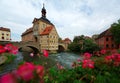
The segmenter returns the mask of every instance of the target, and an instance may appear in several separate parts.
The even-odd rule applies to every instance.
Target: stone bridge
[[[37,42],[29,41],[27,42],[12,42],[13,44],[14,45],[18,47],[19,51],[23,48],[26,47],[28,47],[32,49],[32,51],[33,49],[35,53],[41,52],[39,44]],[[58,46],[58,52],[62,52],[66,50],[67,50],[68,45],[64,43],[59,43]]]
[[[20,52],[22,49],[23,48],[28,47],[32,49],[32,51],[33,49],[35,53],[41,52],[40,51],[40,50],[39,46],[37,42],[28,41],[26,42],[13,42],[13,45],[17,46]]]

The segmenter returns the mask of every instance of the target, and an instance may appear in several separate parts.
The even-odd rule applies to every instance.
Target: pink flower
[[[106,54],[106,50],[103,49],[99,52],[102,54]]]
[[[49,54],[47,50],[43,50],[43,55],[46,57],[48,57]]]
[[[38,65],[34,68],[36,68],[36,72],[41,79],[42,79],[42,78],[44,74],[44,67],[40,65]]]
[[[112,60],[111,56],[105,56],[105,62],[108,63],[112,61]]]
[[[64,67],[58,63],[56,64],[57,66],[57,68],[61,70],[65,68]]]
[[[84,60],[82,62],[82,68],[89,68],[93,69],[94,67],[94,62],[92,60],[88,59]]]
[[[80,63],[81,61],[80,57],[79,59],[78,57],[77,62]]]
[[[2,45],[0,45],[0,54],[5,53],[3,52],[7,52],[6,51]]]
[[[84,53],[84,58],[86,59],[90,59],[92,55],[89,53]]]
[[[13,45],[11,44],[6,44],[4,48],[5,50],[10,51],[12,50]]]
[[[20,65],[17,71],[18,74],[23,80],[28,81],[32,79],[33,77],[33,72],[35,68],[35,66],[31,63],[25,62],[27,63],[25,63],[22,65]]]
[[[15,55],[18,53],[18,48],[14,46],[11,44],[6,44],[4,48],[5,50]]]
[[[34,55],[34,53],[30,53],[30,56],[33,57]]]
[[[18,48],[17,47],[13,47],[13,49],[9,52],[15,55],[18,53]]]
[[[0,78],[0,83],[17,83],[16,80],[15,76],[11,73],[7,73],[9,74],[6,74]]]

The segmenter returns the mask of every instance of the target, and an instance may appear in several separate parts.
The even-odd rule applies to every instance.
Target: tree
[[[88,38],[83,35],[79,36],[74,37],[74,39],[72,43],[68,46],[68,49],[73,52],[77,52],[81,53],[84,52],[88,52],[93,53],[93,51],[95,51],[99,50],[99,48],[97,44],[95,43],[94,42],[92,39]]]
[[[73,42],[79,43],[81,41],[79,40],[84,40],[84,35],[80,35],[82,36],[75,36],[73,40]]]
[[[111,26],[111,32],[113,36],[114,40],[116,44],[120,44],[120,21],[119,19],[117,23],[113,23]]]
[[[72,43],[68,45],[68,49],[73,52],[79,52],[80,54],[81,50],[81,45],[77,43],[73,42]]]
[[[95,43],[94,42],[92,39],[85,39],[83,45],[83,52],[87,52],[92,53],[95,51],[98,51],[99,49],[98,45]]]

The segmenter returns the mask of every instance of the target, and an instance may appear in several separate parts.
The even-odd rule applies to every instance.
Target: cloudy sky
[[[11,30],[12,35],[11,36],[13,41],[20,41],[21,39],[21,34],[27,29],[31,27],[32,27],[32,22],[35,17],[38,18],[42,17],[41,16],[41,10],[43,6],[43,2],[45,5],[45,7],[47,11],[47,17],[55,26],[60,37],[63,39],[67,37],[71,39],[71,41],[74,37],[75,36],[82,35],[91,36],[94,34],[98,34],[110,27],[112,23],[117,22],[118,19],[120,19],[120,0],[0,0],[0,26],[10,28]]]

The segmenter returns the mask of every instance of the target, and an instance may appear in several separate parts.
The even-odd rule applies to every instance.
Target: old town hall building
[[[38,43],[39,43],[39,44],[41,51],[45,49],[51,52],[56,52],[58,49],[58,42],[59,36],[54,25],[46,18],[46,10],[43,4],[43,7],[41,11],[42,15],[42,17],[38,18],[34,18],[33,23],[32,21],[33,25],[32,27],[28,29],[23,33],[22,33],[21,37],[22,35],[22,41],[26,42],[27,41],[32,41]]]

